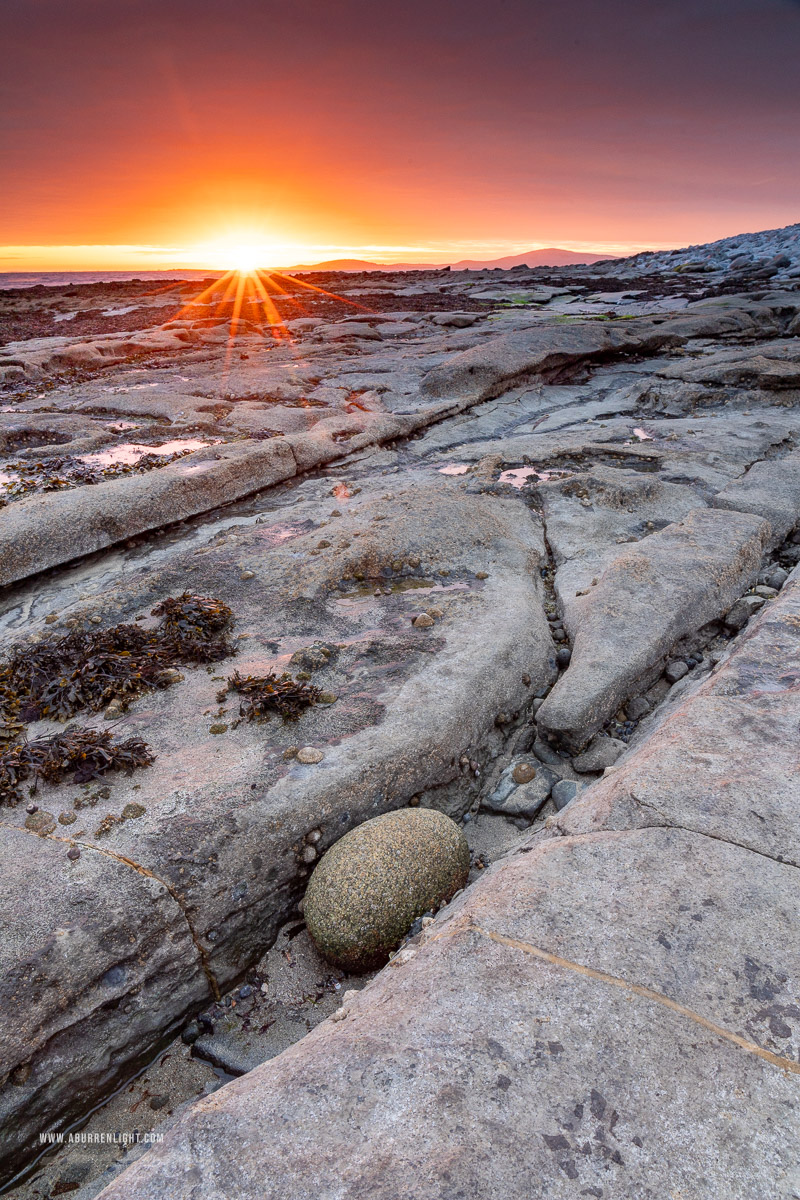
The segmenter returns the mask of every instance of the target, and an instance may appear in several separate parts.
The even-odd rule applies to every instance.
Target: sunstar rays
[[[230,270],[186,303],[171,320],[200,319],[199,308],[204,308],[203,316],[211,319],[231,316],[226,351],[226,364],[232,354],[237,336],[244,328],[251,333],[254,325],[266,336],[267,332],[278,341],[292,340],[284,318],[276,305],[274,297],[279,297],[282,305],[294,309],[299,317],[308,311],[299,299],[291,293],[299,288],[343,303],[363,312],[371,311],[354,301],[294,276],[288,276],[254,267],[243,269],[239,267]],[[243,263],[251,260],[243,252],[238,258]]]

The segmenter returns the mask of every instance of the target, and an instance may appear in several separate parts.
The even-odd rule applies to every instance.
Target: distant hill
[[[556,248],[547,248],[489,260],[465,259],[450,263],[390,263],[384,264],[354,259],[329,260],[315,264],[303,264],[282,269],[287,272],[358,272],[385,271],[430,270],[442,269],[449,265],[455,270],[465,270],[508,269],[519,266],[550,266],[555,267],[579,264],[591,264],[614,256],[573,252]]]

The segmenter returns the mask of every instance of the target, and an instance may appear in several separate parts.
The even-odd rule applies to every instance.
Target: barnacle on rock
[[[5,741],[18,739],[12,734],[25,722],[45,717],[63,720],[81,710],[100,711],[113,700],[127,701],[144,692],[167,686],[180,677],[169,670],[179,663],[213,661],[234,654],[234,646],[223,636],[232,619],[232,611],[220,601],[187,593],[164,600],[152,613],[165,618],[156,630],[141,629],[138,625],[120,624],[107,630],[88,632],[75,631],[57,640],[23,648],[0,665],[0,721],[5,727]]]
[[[279,713],[285,721],[297,720],[304,709],[317,703],[322,693],[316,686],[293,679],[289,673],[278,674],[271,672],[265,676],[242,676],[235,671],[228,681],[228,689],[238,691],[243,698],[240,707],[240,714],[248,719],[268,719],[273,712]]]
[[[54,785],[71,774],[74,783],[83,783],[101,776],[110,770],[120,770],[129,775],[134,769],[151,765],[155,758],[148,746],[141,738],[133,737],[119,743],[109,730],[96,731],[87,728],[75,727],[64,732],[19,743],[0,753],[0,802],[13,806],[21,799],[20,784],[30,779],[34,792],[40,780]]]

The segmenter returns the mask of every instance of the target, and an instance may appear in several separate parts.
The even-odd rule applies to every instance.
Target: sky
[[[800,2],[796,0],[452,0],[235,0],[1,0],[0,13],[0,271],[229,266],[255,249],[270,267],[347,256],[387,262],[492,257],[544,246],[615,253],[691,244],[800,221]]]

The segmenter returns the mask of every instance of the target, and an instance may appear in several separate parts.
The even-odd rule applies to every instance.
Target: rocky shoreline
[[[126,285],[143,312],[136,329],[43,337],[44,313],[111,306],[113,286],[2,297],[15,341],[0,347],[0,439],[9,481],[0,520],[5,655],[38,660],[67,635],[156,638],[159,606],[182,595],[209,597],[230,612],[228,657],[179,661],[171,677],[69,712],[70,727],[143,741],[153,765],[82,781],[63,776],[0,806],[6,934],[2,945],[4,1172],[8,1181],[36,1155],[40,1133],[81,1123],[167,1131],[152,1149],[51,1152],[10,1194],[19,1197],[293,1196],[502,1196],[795,1195],[798,1056],[796,755],[800,536],[800,255],[795,227],[685,252],[576,268],[307,278],[342,299],[309,300],[278,339],[249,318],[230,340],[230,316],[185,309],[202,285],[181,288],[184,313],[154,324],[157,298]],[[323,963],[303,928],[302,895],[319,856],[369,818],[407,806],[438,809],[461,824],[473,855],[467,890],[413,927],[400,952],[367,984]],[[191,438],[205,443],[170,462],[86,484],[58,475],[90,456]],[[250,720],[233,675],[241,679],[286,673],[316,699],[290,719]],[[36,690],[5,698],[4,748],[64,731]]]

